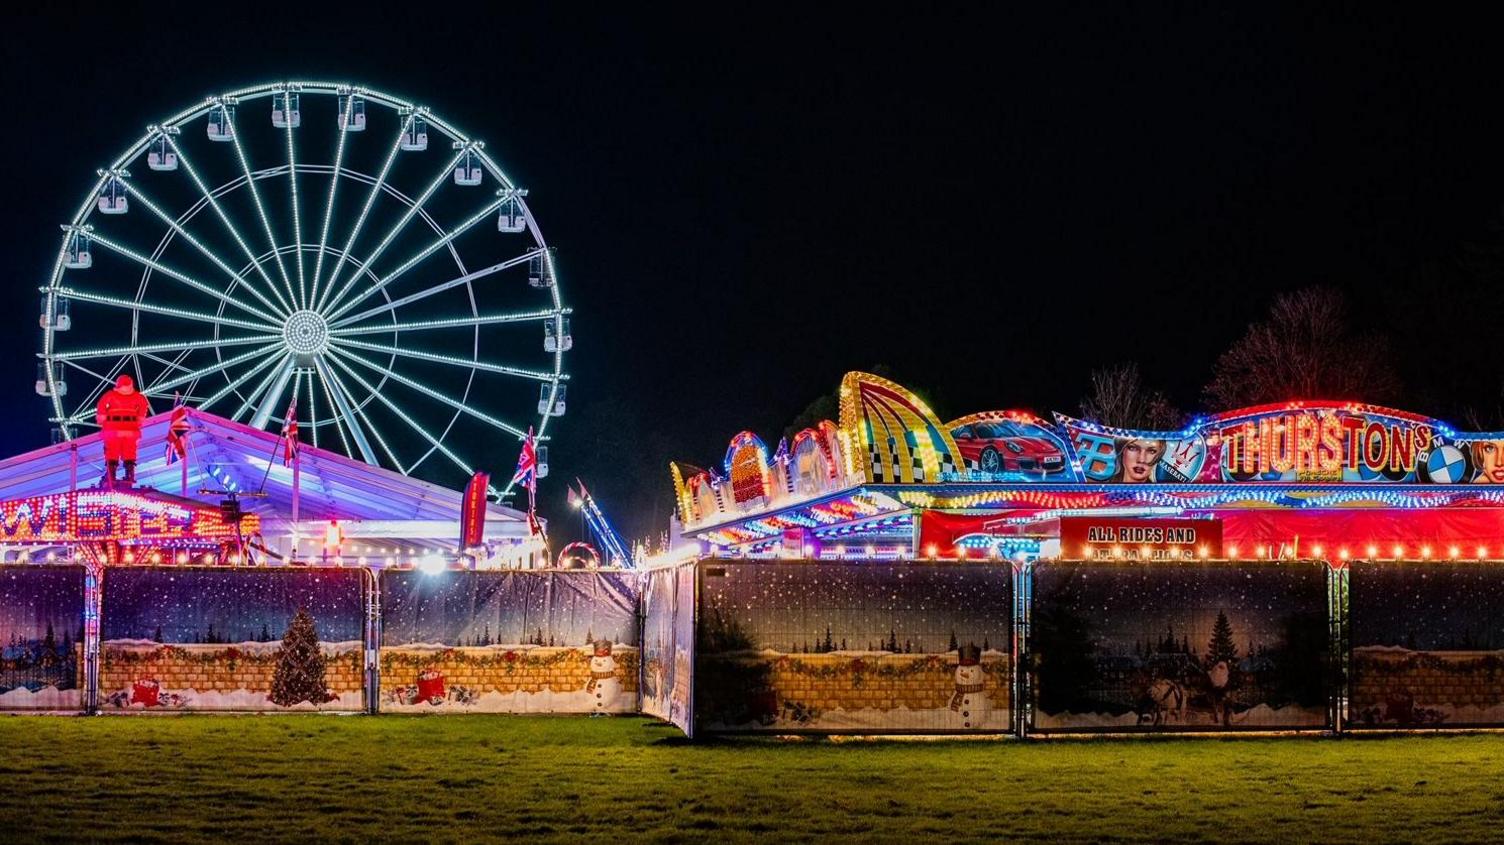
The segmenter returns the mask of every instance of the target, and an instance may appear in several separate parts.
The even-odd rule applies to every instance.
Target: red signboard
[[[465,489],[461,513],[461,548],[473,548],[481,546],[484,541],[484,526],[487,508],[487,496],[489,481],[489,474],[484,472],[476,472]]]
[[[994,543],[1002,538],[1029,536],[1043,526],[1039,522],[1025,523],[1020,514],[956,514],[933,510],[925,510],[920,517],[919,553],[924,557],[955,558],[987,558]]]
[[[1223,553],[1222,526],[1221,521],[1209,519],[1186,519],[1078,516],[1060,518],[1061,557],[1069,558],[1179,559],[1205,557],[1221,557]]]
[[[146,544],[184,540],[230,540],[236,538],[236,525],[226,521],[218,507],[174,498],[166,499],[129,491],[83,490],[0,502],[0,543],[41,545],[109,541]],[[240,527],[246,535],[259,531],[259,516],[245,515]]]

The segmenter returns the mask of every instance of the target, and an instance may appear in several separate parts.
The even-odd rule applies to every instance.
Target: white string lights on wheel
[[[69,440],[94,429],[94,404],[119,373],[130,373],[161,412],[180,393],[195,407],[261,428],[277,428],[295,396],[300,424],[313,444],[407,474],[444,475],[472,472],[479,443],[522,438],[530,427],[545,441],[550,420],[565,409],[565,354],[573,344],[553,251],[545,242],[521,188],[497,166],[484,145],[424,107],[372,89],[326,82],[286,82],[252,87],[212,97],[155,124],[103,169],[66,226],[51,277],[41,288],[42,343],[35,387],[49,402],[56,437]]]

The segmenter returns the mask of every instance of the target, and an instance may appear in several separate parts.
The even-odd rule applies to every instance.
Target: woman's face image
[[[1163,446],[1160,441],[1137,439],[1126,442],[1120,453],[1122,480],[1129,483],[1144,483],[1152,481],[1154,467],[1163,453]]]
[[[1477,472],[1474,483],[1481,483],[1504,484],[1504,441],[1479,441],[1472,444],[1473,454]]]

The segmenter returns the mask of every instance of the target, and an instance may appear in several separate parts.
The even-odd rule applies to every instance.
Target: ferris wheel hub
[[[328,346],[329,333],[327,321],[323,316],[313,310],[301,310],[295,312],[288,317],[283,329],[283,340],[289,352],[302,363],[308,363],[325,352]]]

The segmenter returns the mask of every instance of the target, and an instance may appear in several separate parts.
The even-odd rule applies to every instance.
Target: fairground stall
[[[169,449],[168,414],[146,420],[135,483],[106,479],[98,434],[0,461],[0,639],[0,711],[33,710],[121,713],[205,710],[309,710],[415,712],[621,712],[637,710],[636,591],[632,574],[603,568],[562,569],[549,565],[541,538],[530,534],[525,515],[485,501],[483,478],[464,494],[305,445],[283,464],[279,436],[200,412],[179,413],[180,450]]]
[[[943,423],[910,390],[875,376],[852,372],[840,386],[840,420],[822,422],[769,449],[753,432],[740,433],[714,470],[672,465],[680,524],[675,546],[657,558],[645,592],[645,707],[694,731],[1052,732],[1146,730],[1316,730],[1504,724],[1504,565],[1504,434],[1458,432],[1441,421],[1401,411],[1351,403],[1287,403],[1205,417],[1175,432],[1124,431],[1057,414],[1051,421],[1023,411],[984,412]]]
[[[840,421],[820,423],[771,448],[751,431],[734,437],[722,461],[711,469],[672,464],[682,537],[710,555],[745,558],[774,557],[948,559],[1175,556],[1480,558],[1504,551],[1504,433],[1461,433],[1442,421],[1394,409],[1351,403],[1298,402],[1245,409],[1199,419],[1181,431],[1125,431],[1056,413],[1051,421],[1025,411],[984,411],[943,424],[914,393],[877,376],[851,372],[840,386]]]

